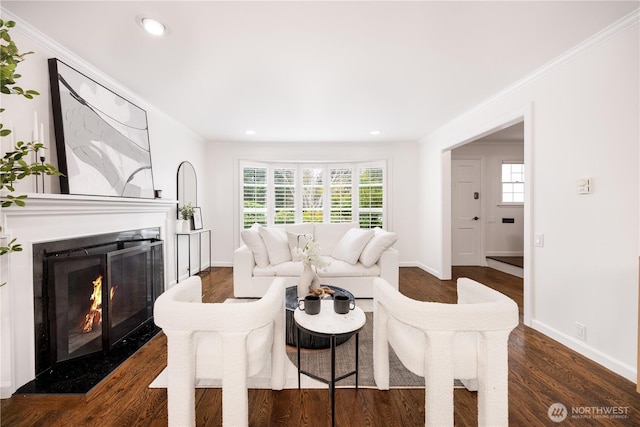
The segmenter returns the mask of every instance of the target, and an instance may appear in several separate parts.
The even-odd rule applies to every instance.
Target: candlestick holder
[[[35,189],[36,193],[39,193],[39,180],[37,176],[36,175],[35,185]],[[39,156],[38,155],[38,149],[37,146],[34,152],[35,158],[35,163],[37,164]]]
[[[45,174],[42,174],[42,192],[44,195],[45,191]],[[45,156],[40,156],[41,165],[44,166],[45,162]]]

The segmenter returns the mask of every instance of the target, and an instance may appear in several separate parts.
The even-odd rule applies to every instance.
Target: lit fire
[[[93,282],[93,292],[90,298],[91,306],[85,317],[84,321],[82,323],[82,332],[87,333],[91,332],[95,326],[100,326],[102,323],[102,277],[100,274]],[[116,287],[112,287],[110,290],[110,301],[112,301]]]

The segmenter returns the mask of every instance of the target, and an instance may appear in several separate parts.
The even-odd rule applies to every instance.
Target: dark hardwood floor
[[[509,372],[510,426],[583,426],[587,425],[640,426],[640,396],[636,393],[634,384],[539,333],[520,324],[510,336]],[[15,396],[0,403],[1,426],[167,426],[166,391],[161,389],[148,389],[148,385],[166,365],[166,339],[161,333],[86,396],[35,395]],[[340,426],[424,426],[424,390],[392,390],[388,391],[337,389],[336,424]],[[269,390],[250,390],[250,426],[327,426],[330,422],[328,394],[326,390],[286,390],[277,392]],[[441,281],[417,268],[400,268],[400,290],[414,299],[446,302],[456,302],[455,281]],[[522,310],[522,279],[487,268],[475,267],[454,268],[454,277],[470,277],[495,288],[516,300]],[[221,391],[216,389],[196,390],[198,426],[216,426],[221,424]],[[218,302],[232,296],[232,268],[215,268],[203,277],[205,301]],[[455,389],[455,425],[462,426],[477,426],[476,395],[463,389]],[[564,422],[557,424],[548,417],[549,406],[556,402],[564,404],[570,413]],[[626,418],[604,418],[602,411],[613,411]],[[586,418],[586,411],[600,411],[600,415]],[[572,417],[572,408],[581,412],[582,418]]]

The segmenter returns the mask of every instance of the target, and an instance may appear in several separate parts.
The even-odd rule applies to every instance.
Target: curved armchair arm
[[[202,293],[201,280],[198,276],[193,276],[163,293],[156,301],[154,308],[154,317],[157,325],[167,330],[205,331],[244,332],[259,328],[273,322],[274,317],[284,310],[285,293],[283,279],[276,279],[269,288],[264,297],[257,301],[238,304],[210,303],[201,303],[201,297]]]
[[[383,305],[390,315],[402,322],[425,331],[484,331],[513,329],[518,323],[518,308],[515,302],[504,295],[470,279],[462,278],[458,280],[459,304],[451,304],[417,301],[407,297],[381,279],[374,279],[374,298],[375,304]]]

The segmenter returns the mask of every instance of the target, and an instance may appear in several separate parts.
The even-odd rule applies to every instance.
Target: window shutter
[[[361,167],[359,171],[359,223],[361,228],[383,227],[383,180],[384,172],[381,167]]]
[[[330,168],[330,222],[334,223],[347,222],[351,222],[353,217],[353,204],[352,190],[353,186],[352,177],[352,168],[342,167],[338,168]]]
[[[276,168],[273,170],[274,200],[274,224],[290,224],[295,223],[295,184],[296,168]]]
[[[318,167],[304,167],[302,170],[302,208],[303,222],[323,222],[324,174],[324,168]]]
[[[263,225],[267,224],[267,167],[245,167],[243,170],[243,228],[250,228],[255,222]]]

